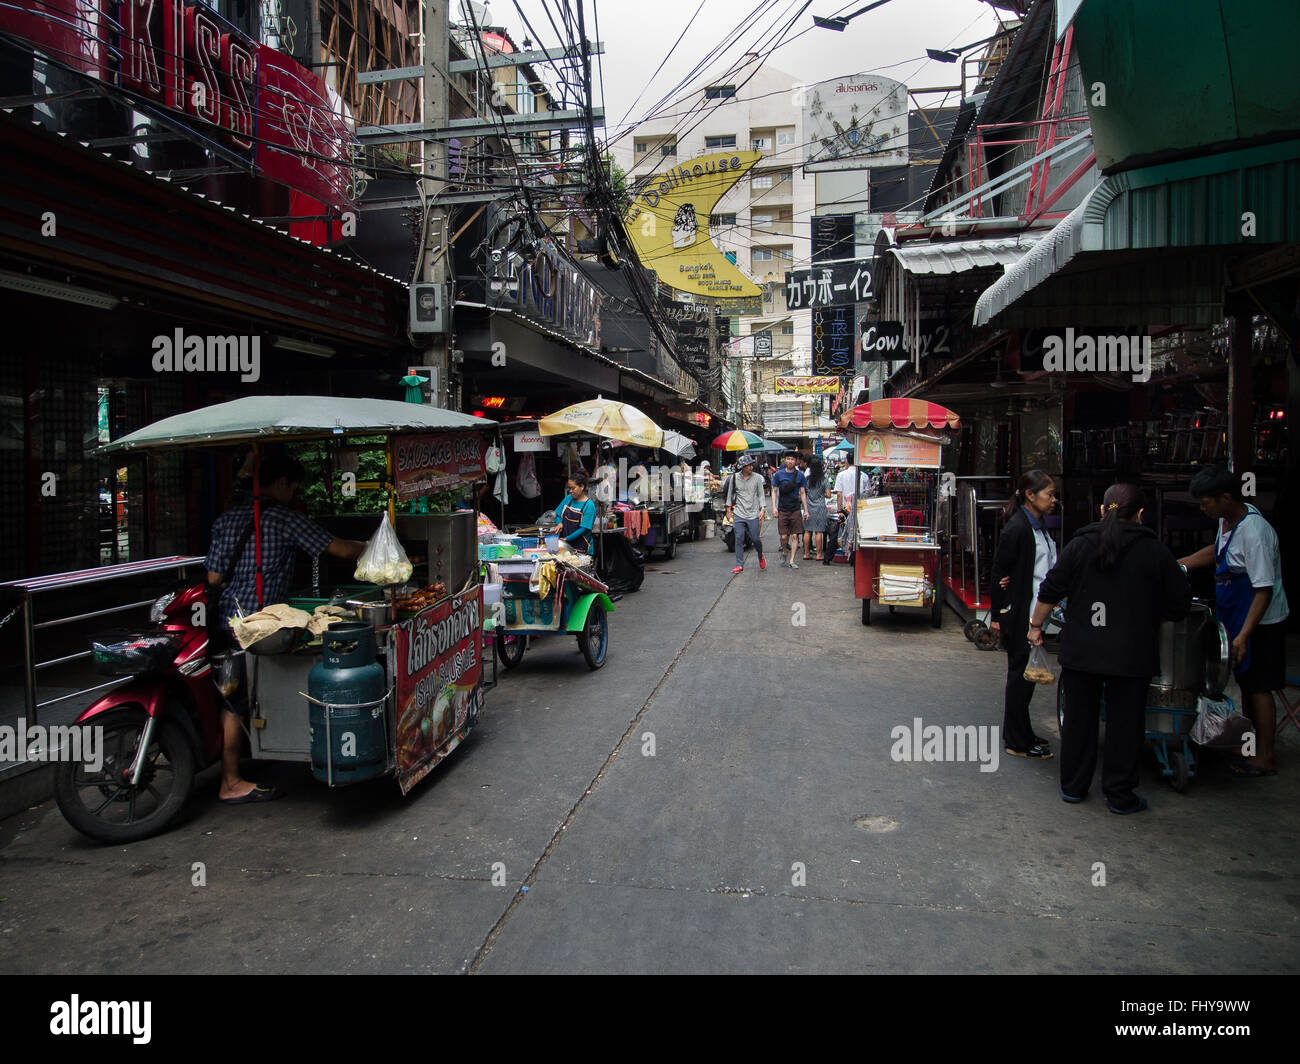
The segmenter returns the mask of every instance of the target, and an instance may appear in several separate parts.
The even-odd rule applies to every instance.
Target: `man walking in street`
[[[796,469],[796,456],[791,452],[784,457],[784,469],[774,474],[772,482],[772,505],[776,517],[783,559],[782,564],[794,569],[798,567],[794,559],[796,547],[804,531],[804,521],[808,516],[808,506],[806,492],[806,479],[803,473]],[[788,561],[784,557],[788,546],[789,550]]]
[[[764,480],[754,470],[755,458],[747,453],[738,459],[735,474],[729,478],[726,501],[728,519],[734,518],[734,534],[736,554],[736,565],[732,572],[739,573],[743,571],[744,565],[745,543],[747,538],[753,542],[758,555],[760,569],[766,568],[761,539],[761,522],[764,504]]]

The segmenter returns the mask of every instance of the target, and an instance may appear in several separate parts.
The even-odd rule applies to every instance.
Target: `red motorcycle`
[[[158,627],[145,634],[120,634],[95,640],[91,646],[99,669],[111,675],[136,677],[87,707],[76,723],[98,731],[99,743],[88,734],[81,747],[82,760],[59,763],[54,792],[61,812],[78,831],[101,842],[132,842],[160,832],[177,816],[190,794],[195,774],[220,759],[223,745],[221,715],[223,694],[233,691],[233,660],[219,657],[215,662],[223,688],[218,690],[206,627],[201,621],[207,608],[205,587],[200,584],[181,588],[158,599],[151,608],[150,619]]]

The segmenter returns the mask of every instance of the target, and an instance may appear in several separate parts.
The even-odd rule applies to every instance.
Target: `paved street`
[[[295,765],[262,766],[258,776],[292,788],[288,799],[266,806],[219,808],[214,774],[203,775],[189,818],[163,836],[125,847],[98,847],[72,831],[52,803],[0,823],[0,970],[7,973],[374,972],[1294,972],[1300,969],[1300,852],[1292,809],[1300,795],[1296,733],[1281,736],[1282,776],[1252,782],[1234,779],[1213,759],[1181,797],[1159,782],[1148,757],[1143,786],[1152,810],[1129,818],[1108,814],[1096,786],[1087,804],[1067,807],[1057,796],[1056,763],[1001,757],[993,773],[974,763],[895,763],[890,730],[910,724],[1000,724],[1004,655],[976,651],[950,613],[938,632],[920,611],[882,614],[863,629],[847,569],[813,564],[730,575],[731,561],[716,540],[683,545],[676,560],[651,562],[642,591],[625,597],[612,617],[608,666],[590,674],[570,638],[540,641],[489,696],[483,724],[461,751],[404,800],[389,780],[331,793]],[[1055,739],[1054,700],[1040,691],[1034,703],[1036,730]],[[191,886],[194,862],[205,864],[207,886]],[[504,864],[505,886],[492,884],[495,863]]]

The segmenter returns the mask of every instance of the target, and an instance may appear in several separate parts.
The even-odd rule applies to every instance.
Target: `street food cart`
[[[943,446],[960,424],[958,415],[936,404],[910,399],[884,399],[856,406],[842,414],[839,424],[853,442],[855,465],[870,476],[875,493],[855,499],[855,593],[862,601],[862,624],[870,625],[873,599],[893,611],[899,606],[929,608],[933,627],[941,627],[943,609],[939,505]]]
[[[502,580],[501,605],[494,634],[498,656],[507,670],[518,665],[530,640],[535,637],[559,634],[574,635],[589,670],[599,669],[605,663],[608,644],[608,613],[615,610],[607,586],[595,576],[594,560],[588,556],[552,552],[544,546],[492,563]]]
[[[383,450],[385,474],[372,482],[339,475],[344,498],[371,491],[383,492],[383,509],[318,519],[333,534],[369,538],[386,511],[414,564],[428,566],[421,580],[410,586],[315,588],[290,593],[284,605],[305,611],[330,602],[359,615],[352,640],[331,640],[332,627],[314,640],[298,629],[283,629],[245,654],[252,757],[312,764],[313,774],[332,786],[390,774],[405,794],[462,742],[474,727],[482,706],[483,596],[472,545],[464,552],[453,550],[456,522],[446,515],[399,513],[399,506],[482,478],[491,421],[429,406],[387,400],[306,396],[247,397],[164,419],[99,449],[117,455],[183,447],[250,446],[254,451],[271,441],[292,444],[313,441],[331,452],[333,469],[344,467],[351,452]],[[382,677],[379,694],[363,704],[341,703],[309,695],[313,670],[323,662],[336,664],[371,638]],[[376,723],[378,749],[363,772],[350,762],[336,714],[358,712]],[[261,567],[263,500],[254,474],[252,534],[247,544]],[[241,604],[245,612],[264,608],[260,571],[256,603]],[[318,729],[333,733],[323,748]],[[472,530],[473,512],[464,515]]]

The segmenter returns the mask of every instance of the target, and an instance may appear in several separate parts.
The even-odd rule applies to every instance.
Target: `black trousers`
[[[1034,734],[1029,716],[1029,704],[1037,684],[1024,678],[1023,674],[1030,655],[1030,646],[1027,640],[1022,639],[1023,649],[1007,649],[1008,667],[1004,701],[1003,740],[1005,747],[1023,752],[1035,745]]]
[[[1065,668],[1061,676],[1065,706],[1060,755],[1061,789],[1067,796],[1080,797],[1086,794],[1091,784],[1098,756],[1098,729],[1102,696],[1104,690],[1106,706],[1105,746],[1102,774],[1102,789],[1110,806],[1121,809],[1132,808],[1138,800],[1134,791],[1139,781],[1139,758],[1145,738],[1146,694],[1150,678],[1117,677]]]

